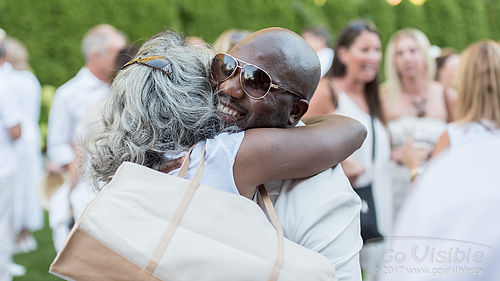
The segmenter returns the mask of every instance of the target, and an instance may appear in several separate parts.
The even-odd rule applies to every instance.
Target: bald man
[[[269,28],[252,33],[230,50],[229,55],[233,56],[241,67],[251,64],[263,69],[271,78],[274,85],[266,95],[258,99],[249,95],[252,85],[240,82],[240,69],[230,77],[218,85],[218,96],[220,103],[221,115],[228,125],[235,125],[243,130],[261,127],[271,127],[284,128],[297,125],[308,108],[308,103],[318,84],[320,77],[320,63],[314,50],[298,35],[284,28]],[[362,246],[359,216],[361,205],[360,199],[351,187],[340,166],[337,166],[310,178],[299,180],[286,180],[270,183],[265,185],[273,200],[280,221],[284,230],[285,237],[297,243],[320,253],[329,258],[335,267],[338,279],[343,281],[362,280],[358,253]],[[234,166],[235,174],[243,168]],[[300,154],[300,146],[296,150]]]

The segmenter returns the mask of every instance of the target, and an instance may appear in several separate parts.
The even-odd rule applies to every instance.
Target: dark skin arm
[[[309,177],[340,163],[360,147],[366,136],[366,129],[356,120],[339,115],[322,115],[304,118],[302,121],[308,126],[283,129],[268,128],[247,130],[234,164],[234,172],[235,182],[241,195],[251,198],[255,192],[255,188],[260,184],[277,180]],[[167,173],[180,167],[184,157],[165,162],[158,170]]]
[[[334,166],[341,162],[361,146],[366,136],[366,129],[356,120],[340,115],[322,115],[302,119],[306,126],[283,129],[269,128],[247,130],[237,155],[233,169],[235,182],[241,195],[251,198],[255,192],[255,188],[260,184],[283,179],[295,179],[309,177]]]

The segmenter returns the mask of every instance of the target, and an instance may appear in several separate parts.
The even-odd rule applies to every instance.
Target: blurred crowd
[[[382,272],[392,268],[386,250],[407,246],[404,241],[389,238],[404,236],[435,237],[464,240],[491,246],[500,246],[500,228],[486,215],[494,213],[494,206],[500,198],[499,180],[494,169],[500,153],[500,44],[490,40],[475,42],[462,52],[443,46],[435,52],[425,34],[414,28],[401,29],[392,35],[383,54],[381,35],[370,21],[355,20],[351,22],[333,40],[331,31],[322,27],[311,27],[303,31],[302,36],[316,52],[321,64],[321,80],[305,115],[340,114],[354,118],[366,127],[368,134],[362,147],[341,164],[352,186],[362,200],[361,231],[364,243],[360,258],[365,280],[383,279],[406,280],[401,276]],[[48,209],[55,250],[59,251],[93,191],[79,141],[87,126],[97,120],[115,75],[136,54],[138,46],[129,43],[126,34],[109,25],[101,24],[90,29],[84,36],[81,46],[85,63],[75,76],[57,90],[50,107],[46,159],[42,156],[38,123],[41,103],[41,85],[30,70],[28,51],[22,42],[0,29],[0,149],[3,159],[0,163],[0,281],[10,280],[11,275],[23,275],[27,269],[12,262],[12,254],[33,251],[38,247],[32,233],[43,227],[43,208]],[[211,46],[214,54],[227,52],[252,31],[231,29],[224,32]],[[186,44],[208,44],[198,37],[186,37]],[[380,74],[383,58],[385,75]],[[459,280],[455,274],[449,280]]]

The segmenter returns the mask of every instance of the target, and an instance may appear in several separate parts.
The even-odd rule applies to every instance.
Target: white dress
[[[391,235],[393,222],[392,194],[391,181],[389,172],[390,164],[390,143],[387,131],[383,124],[377,119],[374,120],[375,135],[375,160],[372,162],[373,133],[370,115],[362,110],[347,94],[341,92],[338,96],[338,107],[334,113],[344,115],[355,119],[362,123],[367,129],[367,136],[360,149],[353,153],[351,157],[365,167],[365,171],[356,181],[354,188],[365,186],[372,183],[372,188],[379,232],[384,236]],[[371,280],[375,277],[372,274],[379,264],[383,254],[381,245],[386,244],[383,242],[368,243],[364,245],[360,253],[360,262],[362,267],[365,272],[365,280]]]
[[[415,147],[419,147],[432,150],[441,135],[446,129],[446,122],[443,120],[438,118],[416,117],[400,117],[389,122],[388,126],[391,137],[392,148],[395,148],[406,145],[407,141],[409,137],[413,138]],[[394,206],[394,214],[396,216],[411,186],[411,177],[408,169],[406,166],[397,164],[396,162],[392,161],[390,171],[392,175],[392,182]]]
[[[205,165],[204,173],[200,183],[229,192],[239,194],[238,190],[234,181],[233,168],[236,156],[244,136],[244,131],[236,133],[223,133],[216,136],[215,138],[206,140],[206,145],[204,161]],[[191,154],[189,168],[186,175],[186,179],[192,179],[199,165],[201,154],[201,150],[204,142],[201,142],[196,145]],[[177,169],[167,173],[171,175],[177,175],[180,169]],[[178,157],[166,154],[165,159],[174,159]]]
[[[43,211],[38,196],[38,189],[42,173],[41,135],[38,124],[41,102],[41,87],[36,77],[31,73],[27,71],[12,70],[12,76],[11,83],[13,83],[16,90],[15,96],[22,114],[23,121],[21,125],[22,129],[21,139],[16,144],[16,149],[20,160],[17,175],[17,179],[15,219],[15,228],[17,232],[24,228],[34,231],[41,229],[43,225]]]
[[[364,186],[372,183],[373,193],[376,210],[378,226],[382,235],[388,235],[392,229],[393,218],[392,211],[392,194],[391,183],[389,174],[390,158],[390,143],[386,128],[376,117],[374,121],[376,143],[375,148],[375,161],[372,161],[372,149],[373,145],[372,138],[373,134],[370,115],[362,110],[345,92],[338,95],[338,107],[334,113],[344,115],[358,120],[367,130],[367,136],[360,149],[359,149],[352,154],[353,159],[359,162],[365,168],[365,172],[358,178],[354,185],[354,188]]]

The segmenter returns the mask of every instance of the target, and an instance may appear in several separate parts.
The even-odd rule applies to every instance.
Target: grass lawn
[[[27,273],[23,276],[14,278],[14,281],[40,281],[63,280],[48,273],[49,267],[56,255],[52,240],[52,233],[48,223],[48,217],[47,212],[45,212],[44,221],[44,228],[41,230],[34,233],[34,237],[36,238],[38,245],[37,250],[26,254],[19,254],[14,256],[14,261],[19,264],[23,265],[26,269]]]

